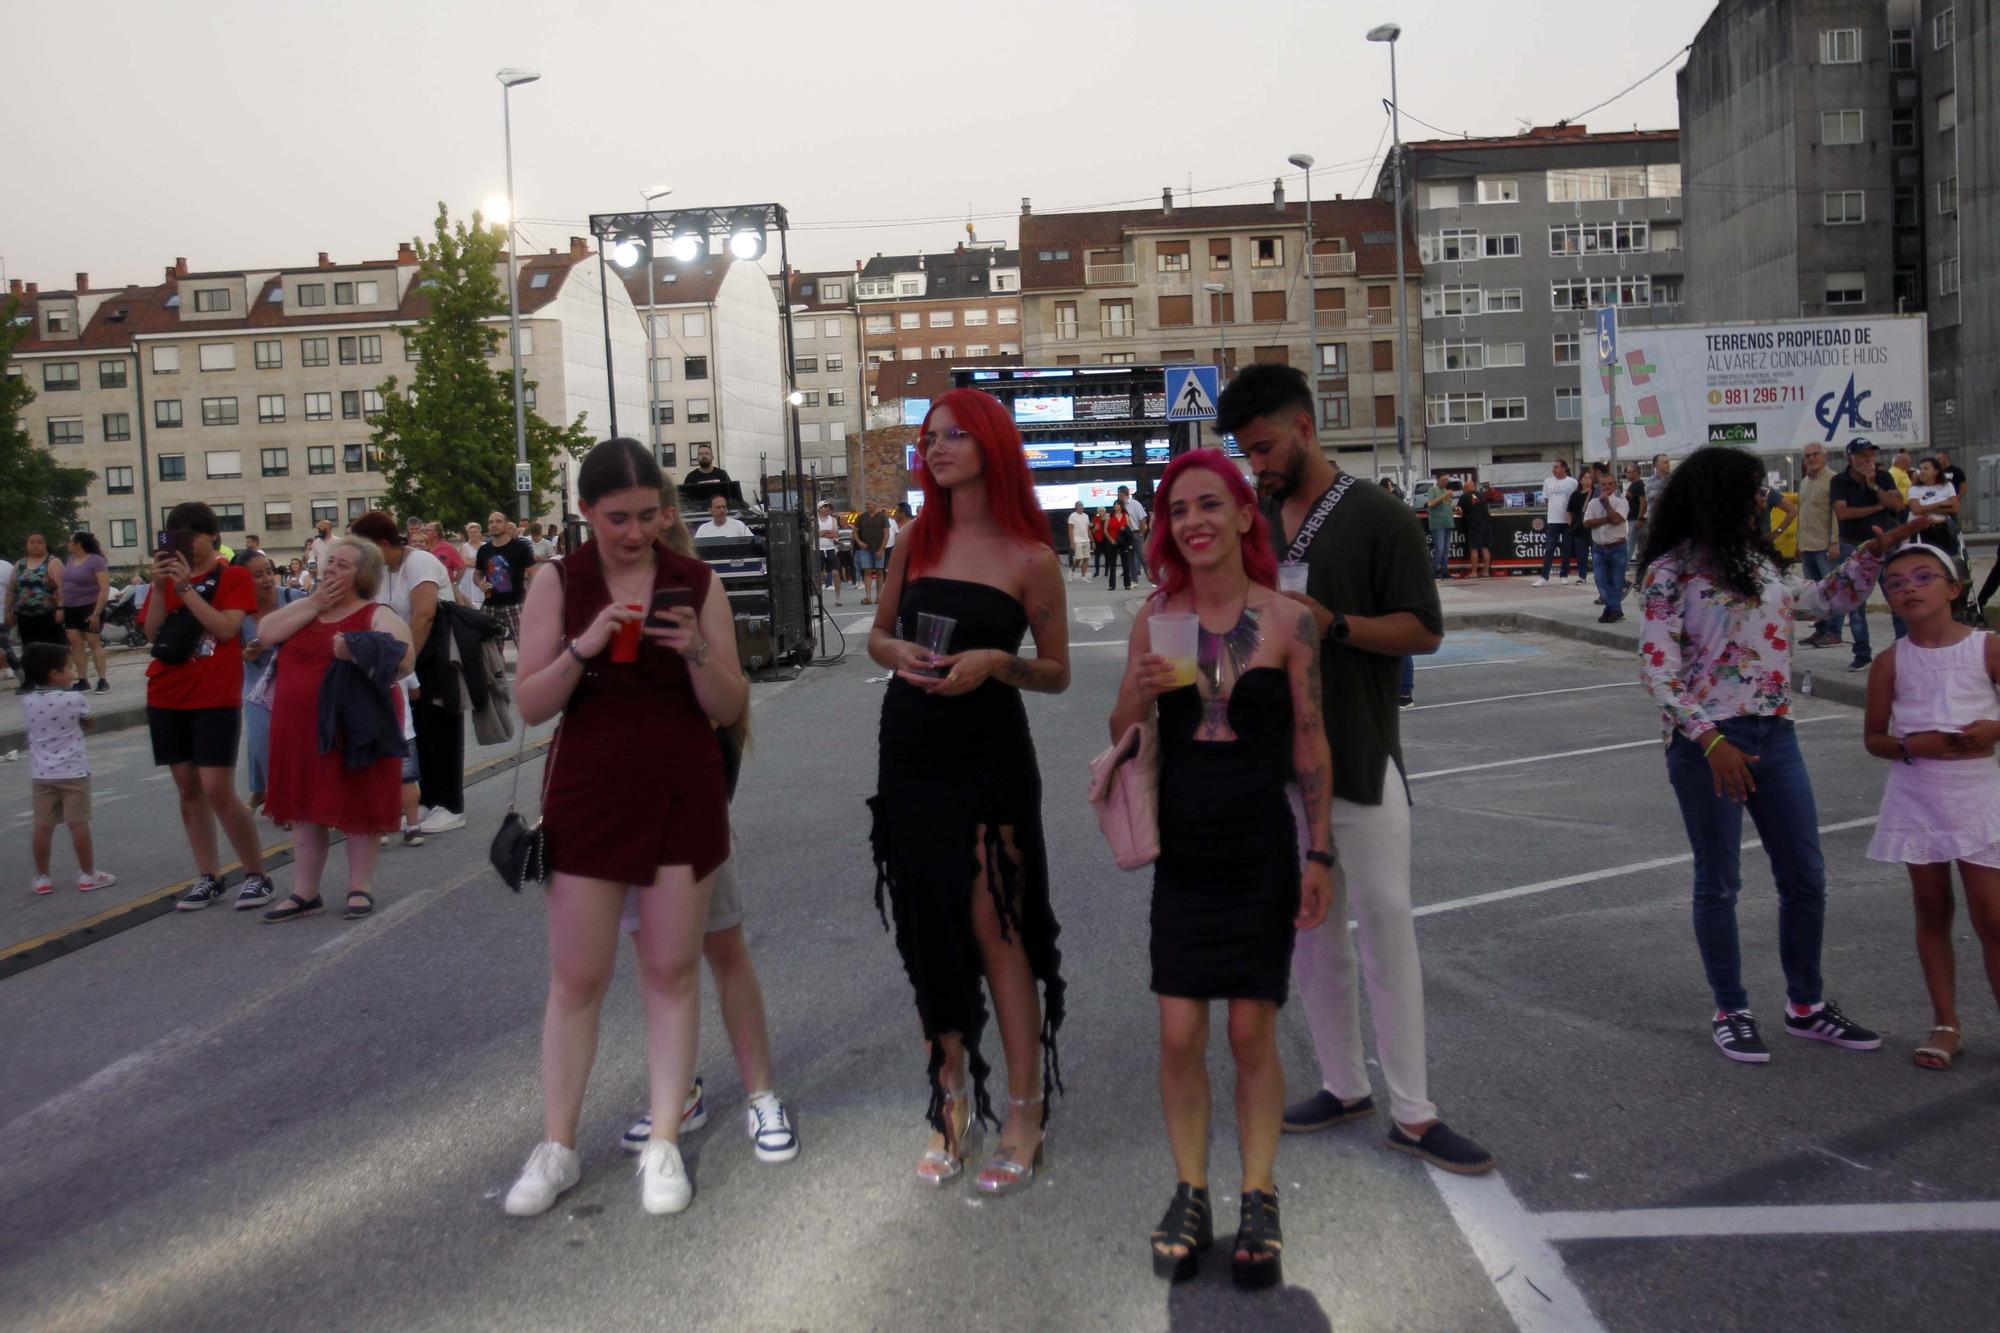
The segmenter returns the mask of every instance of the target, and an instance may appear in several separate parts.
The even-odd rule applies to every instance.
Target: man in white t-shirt
[[[824,501],[819,505],[817,523],[817,545],[824,587],[831,587],[836,593],[836,605],[840,605],[843,582],[839,559],[839,522],[830,503]]]
[[[696,540],[707,538],[723,538],[746,539],[754,536],[748,526],[730,515],[727,497],[716,493],[709,501],[710,518],[696,529],[693,534]]]
[[[1091,546],[1091,521],[1082,503],[1078,501],[1066,520],[1069,538],[1072,564],[1072,580],[1083,581],[1089,577]]]
[[[307,543],[304,554],[305,567],[313,571],[316,577],[324,573],[326,553],[333,541],[333,525],[330,520],[320,519],[316,526],[316,536]]]
[[[1561,561],[1559,578],[1566,579],[1569,575],[1571,555],[1569,533],[1569,499],[1577,491],[1578,481],[1570,475],[1566,462],[1559,459],[1552,464],[1551,474],[1543,480],[1543,497],[1546,503],[1544,559],[1540,577],[1530,586],[1543,587],[1548,585],[1553,561],[1559,553]]]
[[[419,824],[405,828],[406,838],[414,832],[431,835],[464,828],[463,770],[464,766],[463,713],[443,699],[429,700],[418,690],[411,690],[405,704],[414,729],[413,763],[405,766],[404,781],[418,783],[420,803],[430,808]],[[442,607],[456,600],[445,565],[429,552],[410,546],[389,515],[372,510],[349,525],[353,535],[375,543],[384,556],[385,571],[374,602],[390,607],[408,626],[420,660]]]

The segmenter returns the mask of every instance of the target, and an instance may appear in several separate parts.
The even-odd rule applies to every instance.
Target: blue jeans
[[[1429,534],[1434,577],[1443,578],[1448,575],[1449,551],[1452,535],[1452,529],[1432,529]]]
[[[243,710],[248,790],[253,793],[264,793],[268,787],[268,763],[269,737],[272,713],[269,708],[246,703]]]
[[[1399,683],[1398,690],[1399,696],[1403,698],[1413,698],[1414,692],[1414,662],[1413,657],[1405,656],[1400,661]]]
[[[1621,542],[1614,545],[1594,545],[1592,555],[1594,580],[1607,612],[1621,615],[1625,574],[1630,550],[1626,543]]]
[[[1748,999],[1742,980],[1735,904],[1741,887],[1740,858],[1743,813],[1747,807],[1770,860],[1779,899],[1779,950],[1789,1000],[1801,1006],[1821,1002],[1823,987],[1819,969],[1825,910],[1825,876],[1812,789],[1790,719],[1740,716],[1718,724],[1726,741],[1758,760],[1751,767],[1756,789],[1744,803],[1715,794],[1713,773],[1699,746],[1677,731],[1666,753],[1666,765],[1693,851],[1693,921],[1695,936],[1718,1010],[1747,1009]]]
[[[1802,571],[1806,579],[1816,583],[1828,576],[1836,565],[1824,550],[1806,550],[1801,552]],[[1819,635],[1838,638],[1841,628],[1840,616],[1831,616],[1814,623],[1814,632]]]
[[[1549,579],[1553,562],[1560,556],[1562,573],[1558,576],[1566,579],[1569,575],[1571,556],[1569,536],[1569,526],[1566,522],[1559,524],[1548,524],[1545,529],[1545,549],[1541,575],[1544,580]]]

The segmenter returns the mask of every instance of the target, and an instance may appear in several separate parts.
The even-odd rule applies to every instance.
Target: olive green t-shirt
[[[1414,511],[1376,484],[1358,477],[1317,533],[1306,555],[1309,595],[1327,609],[1345,615],[1370,617],[1409,611],[1432,632],[1442,632],[1441,608],[1431,569],[1429,543]],[[1329,636],[1321,645],[1323,710],[1334,769],[1334,797],[1361,805],[1378,805],[1383,802],[1386,762],[1392,758],[1403,768],[1396,704],[1400,659],[1351,648]],[[1278,558],[1283,560],[1293,534],[1283,531],[1278,500],[1264,505]]]

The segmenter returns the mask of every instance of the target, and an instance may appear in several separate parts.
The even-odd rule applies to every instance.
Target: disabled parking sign
[[[1192,421],[1213,419],[1216,415],[1216,400],[1219,394],[1219,369],[1211,365],[1188,365],[1166,367],[1165,382],[1169,421]]]

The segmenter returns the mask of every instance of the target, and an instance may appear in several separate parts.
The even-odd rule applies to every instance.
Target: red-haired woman
[[[1278,1008],[1286,1001],[1294,931],[1320,925],[1330,899],[1332,858],[1327,829],[1331,760],[1321,716],[1317,628],[1314,619],[1273,587],[1276,570],[1267,525],[1243,476],[1221,452],[1201,449],[1170,463],[1157,489],[1147,564],[1158,589],[1140,610],[1130,639],[1128,664],[1110,724],[1114,739],[1158,709],[1161,752],[1158,805],[1161,840],[1151,911],[1151,964],[1161,1028],[1160,1089],[1179,1185],[1153,1241],[1155,1272],[1177,1281],[1193,1276],[1213,1233],[1206,1182],[1210,1095],[1206,1066],[1209,1001],[1227,999],[1241,1162],[1241,1218],[1231,1270],[1237,1286],[1264,1287],[1280,1281],[1282,1237],[1273,1168],[1282,1119],[1284,1082],[1275,1036]],[[1165,613],[1197,616],[1196,682],[1189,685],[1152,646],[1152,621]],[[1310,837],[1301,874],[1298,832],[1286,786],[1296,780]]]
[[[926,501],[918,519],[899,533],[869,642],[870,658],[893,672],[881,713],[878,792],[871,800],[878,911],[886,898],[929,1050],[931,1144],[917,1165],[919,1180],[937,1186],[959,1177],[972,1117],[995,1124],[979,1042],[987,1015],[979,984],[983,974],[994,999],[1005,1058],[1009,1103],[997,1151],[978,1174],[978,1188],[993,1195],[1028,1185],[1039,1163],[1050,1087],[1060,1090],[1054,1043],[1063,1015],[1063,990],[1041,825],[1039,772],[1020,691],[1061,693],[1070,679],[1063,579],[1010,413],[991,395],[959,388],[937,398],[918,436],[919,473]],[[934,657],[915,641],[923,614],[956,620],[945,653]],[[1035,656],[1017,655],[1026,632],[1034,634]]]

